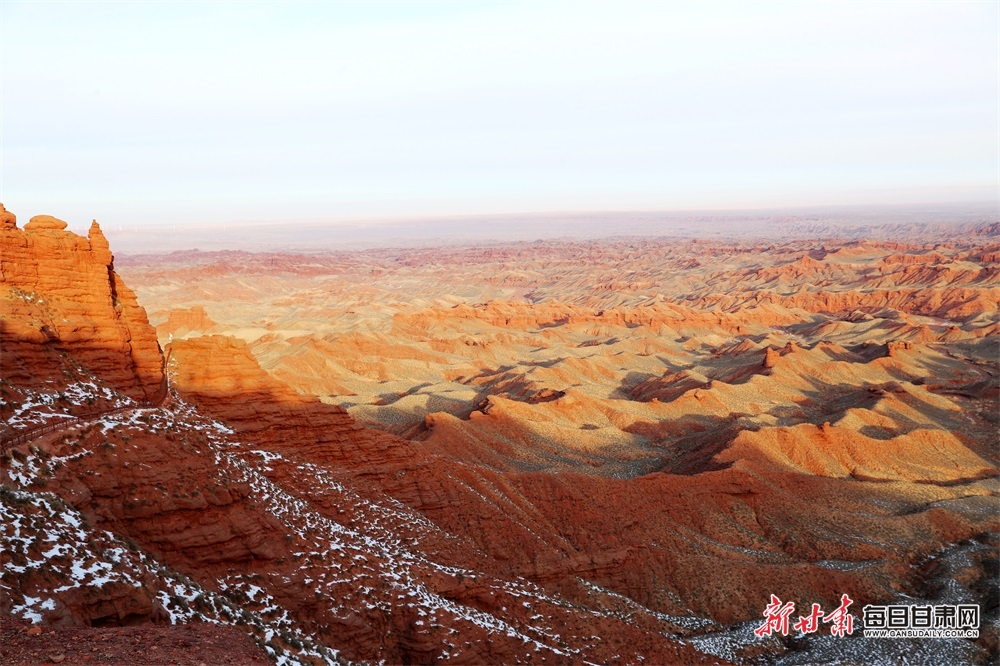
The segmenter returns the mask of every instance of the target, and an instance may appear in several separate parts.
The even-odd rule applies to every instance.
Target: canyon
[[[793,221],[753,234],[575,238],[310,251],[187,250],[116,257],[97,222],[81,237],[53,216],[36,216],[21,228],[7,211],[0,212],[0,412],[3,422],[1,593],[3,617],[67,631],[209,623],[255,640],[263,657],[279,663],[807,663],[896,662],[915,651],[938,663],[988,663],[998,652],[998,439],[1000,382],[1000,224],[992,221],[833,226]],[[862,637],[754,635],[770,596],[834,609],[846,593],[858,618],[867,603],[980,603],[983,617],[978,640],[887,640]]]

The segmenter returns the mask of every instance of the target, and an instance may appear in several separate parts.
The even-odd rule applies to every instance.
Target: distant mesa
[[[157,334],[162,338],[180,338],[194,334],[208,332],[218,325],[211,319],[203,306],[193,306],[189,308],[176,308],[170,310],[166,321],[156,326]]]

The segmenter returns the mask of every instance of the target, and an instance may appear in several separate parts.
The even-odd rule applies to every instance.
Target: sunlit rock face
[[[135,401],[153,402],[161,400],[165,391],[163,359],[156,336],[136,298],[115,271],[110,247],[97,222],[92,223],[87,238],[66,231],[66,222],[50,216],[35,216],[20,230],[13,215],[4,209],[0,217],[4,223],[0,235],[0,340],[3,350],[3,380],[17,386],[35,389],[45,382],[70,383],[74,377],[91,374]]]

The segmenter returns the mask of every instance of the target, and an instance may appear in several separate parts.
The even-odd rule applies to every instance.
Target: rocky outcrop
[[[188,570],[251,559],[270,560],[284,555],[288,549],[278,535],[279,526],[274,519],[248,508],[244,501],[250,489],[218,471],[209,457],[190,430],[182,437],[169,434],[153,435],[137,429],[123,429],[121,434],[102,435],[98,429],[88,429],[81,437],[95,452],[89,464],[77,467],[60,480],[67,502],[95,524],[111,527],[143,544],[148,551]],[[70,454],[56,443],[49,448],[53,455]]]
[[[158,336],[167,340],[184,337],[196,333],[203,334],[208,332],[217,325],[208,315],[203,306],[194,306],[190,308],[170,309],[166,321],[156,326]]]
[[[6,210],[2,203],[0,203],[0,230],[8,230],[16,228],[16,216],[12,213]]]
[[[166,385],[161,351],[143,308],[115,271],[108,242],[95,220],[86,238],[66,230],[66,222],[50,216],[34,216],[21,231],[16,225],[16,218],[4,209],[0,216],[3,226],[0,236],[0,340],[4,350],[3,379],[15,385],[32,386],[82,370],[100,378],[109,385],[136,400],[151,402],[162,400]]]
[[[235,338],[213,335],[173,341],[167,348],[173,375],[173,385],[180,395],[196,404],[206,413],[225,421],[243,437],[322,462],[365,461],[376,467],[390,459],[405,459],[409,446],[405,441],[385,433],[361,428],[341,406],[325,404],[313,396],[302,396],[261,369],[245,342]]]

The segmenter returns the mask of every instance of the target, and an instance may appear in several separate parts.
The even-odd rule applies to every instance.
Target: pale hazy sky
[[[706,209],[873,203],[997,200],[1000,171],[1000,2],[525,2],[18,2],[0,0],[1,200],[24,220],[43,211],[77,223],[94,217],[111,224],[171,223],[568,210]]]

